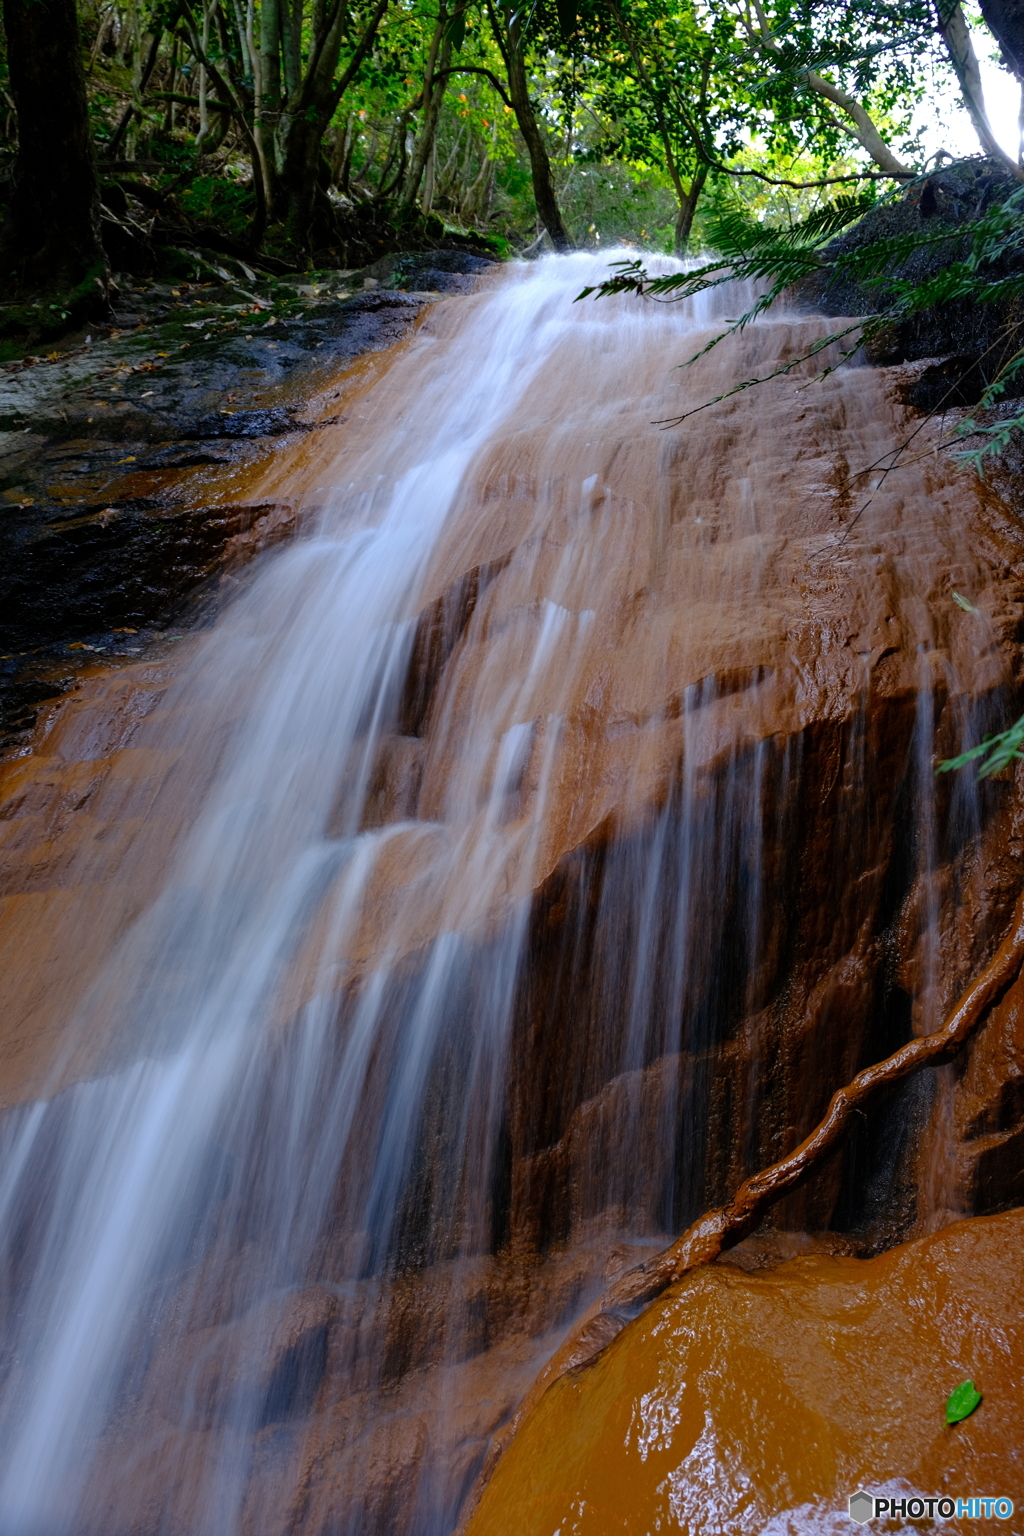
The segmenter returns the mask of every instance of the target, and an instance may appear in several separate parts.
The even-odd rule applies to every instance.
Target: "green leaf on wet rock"
[[[982,1394],[977,1391],[973,1382],[966,1379],[949,1396],[946,1406],[946,1421],[951,1425],[960,1422],[972,1414],[982,1400]]]

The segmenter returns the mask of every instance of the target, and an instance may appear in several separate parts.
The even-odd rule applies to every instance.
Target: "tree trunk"
[[[424,76],[423,93],[423,118],[399,205],[402,211],[411,209],[415,202],[423,176],[433,151],[437,124],[447,82],[447,71],[450,63],[452,48],[451,38],[447,35],[447,14],[442,6],[431,43]],[[440,45],[440,70],[444,80],[435,84],[434,78]],[[424,211],[429,211],[429,206],[425,206]]]
[[[308,254],[321,159],[321,140],[344,94],[372,47],[390,0],[378,0],[354,51],[337,84],[333,78],[340,56],[346,16],[339,1],[336,9],[327,20],[326,34],[313,40],[307,71],[298,91],[290,96],[281,113],[275,148],[279,175],[279,205],[285,206],[285,223],[289,238],[297,249]]]
[[[261,89],[256,131],[260,134],[263,154],[268,166],[273,164],[274,138],[281,111],[281,0],[263,0],[260,10],[260,69]]]
[[[1024,82],[1024,0],[980,0],[980,7],[984,21],[999,43],[1003,58],[1019,81]]]
[[[696,208],[708,174],[708,167],[702,164],[693,175],[688,192],[680,200],[680,204],[675,223],[673,251],[678,258],[685,256],[692,229]]]
[[[75,0],[3,0],[11,86],[18,119],[18,145],[9,210],[0,235],[0,268],[6,288],[12,273],[18,285],[41,289],[73,288],[85,282],[95,286],[95,301],[105,302],[109,284],[109,270],[101,242],[98,185],[92,156],[84,75]]]
[[[544,225],[557,253],[565,253],[575,249],[574,243],[565,228],[557,201],[546,144],[529,96],[523,41],[517,21],[510,29],[507,41],[500,39],[499,45],[504,53],[508,76],[510,97],[520,132],[525,142],[530,161],[535,201],[539,218]]]
[[[1016,161],[1001,148],[992,131],[987,115],[979,66],[965,17],[959,2],[950,4],[948,0],[935,0],[939,27],[960,86],[962,96],[981,146],[986,154],[1023,180],[1024,175]],[[989,5],[989,12],[995,20],[999,18],[1000,7]],[[1005,53],[1007,47],[997,33],[997,37]],[[1011,7],[1005,7],[1006,14],[1011,14]],[[993,28],[986,15],[986,23]]]

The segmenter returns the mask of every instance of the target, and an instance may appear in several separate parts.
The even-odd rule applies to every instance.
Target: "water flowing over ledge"
[[[603,1280],[804,1135],[835,1086],[915,1033],[930,1033],[1005,917],[1019,846],[1009,785],[933,784],[932,760],[1001,719],[1020,611],[1019,532],[1005,508],[937,454],[884,478],[863,515],[849,479],[899,440],[905,415],[883,373],[849,367],[808,388],[809,367],[664,432],[655,423],[802,348],[824,323],[794,315],[759,324],[683,373],[714,314],[669,306],[569,302],[605,263],[577,256],[515,269],[470,297],[440,303],[310,457],[270,472],[310,509],[293,542],[261,558],[239,597],[174,659],[95,678],[5,770],[8,883],[0,921],[12,1021],[1,1045],[3,1296],[0,1505],[11,1536],[203,1536],[451,1531],[496,1428]],[[965,1127],[986,1115],[950,1077],[900,1093],[821,1181],[786,1204],[789,1227],[840,1234],[865,1253],[1014,1197],[1013,1175]]]

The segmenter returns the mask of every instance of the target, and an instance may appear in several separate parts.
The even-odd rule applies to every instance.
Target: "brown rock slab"
[[[724,1263],[701,1270],[673,1289],[624,1330],[594,1364],[560,1380],[546,1393],[504,1456],[466,1529],[466,1536],[607,1536],[662,1531],[708,1536],[839,1532],[848,1528],[847,1497],[860,1488],[895,1497],[992,1495],[1024,1506],[1024,1391],[1020,1371],[1024,1339],[1024,1275],[1020,1263],[1024,1212],[965,1221],[870,1260],[814,1255],[796,1258],[767,1273],[748,1273]],[[945,1403],[952,1390],[969,1377],[984,1396],[974,1415],[952,1428],[945,1423]],[[903,1530],[903,1522],[879,1522],[870,1528]]]

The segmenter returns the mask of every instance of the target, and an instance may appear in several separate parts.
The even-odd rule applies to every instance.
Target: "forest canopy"
[[[183,241],[276,268],[356,267],[387,251],[458,243],[499,255],[627,242],[678,253],[703,244],[722,217],[792,224],[838,194],[858,195],[866,205],[927,169],[919,104],[938,87],[960,94],[983,153],[1017,176],[1019,163],[995,141],[986,114],[974,37],[1019,79],[1024,55],[1024,8],[1015,0],[986,1],[972,31],[961,5],[931,0],[511,0],[26,0],[3,0],[0,270],[8,292],[60,290],[69,314],[106,292],[113,272],[159,267]]]

